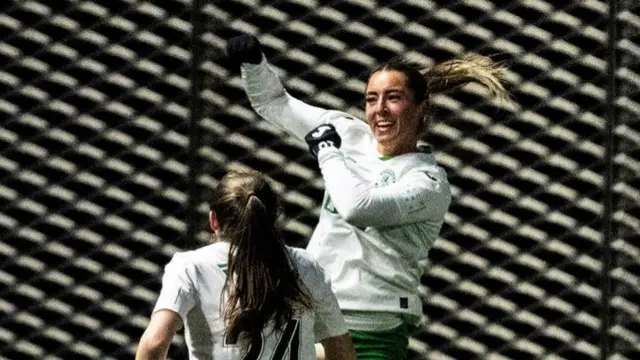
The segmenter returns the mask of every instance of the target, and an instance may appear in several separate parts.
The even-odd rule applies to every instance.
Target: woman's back
[[[224,304],[220,303],[227,298],[222,296],[226,278],[229,243],[218,242],[193,251],[177,253],[166,267],[163,279],[163,289],[155,309],[175,308],[175,304],[180,304],[180,308],[173,309],[183,317],[185,328],[185,335],[191,359],[315,359],[315,351],[314,344],[321,339],[344,334],[346,330],[336,301],[331,292],[331,286],[321,267],[302,249],[287,248],[291,259],[314,302],[314,311],[302,313],[296,318],[289,320],[278,330],[274,331],[272,321],[262,332],[262,336],[254,338],[250,343],[246,340],[240,340],[235,344],[225,339]]]
[[[223,177],[214,190],[210,202],[209,223],[214,235],[213,244],[199,249],[175,254],[165,269],[161,291],[149,323],[141,339],[136,360],[163,359],[175,334],[184,324],[190,359],[315,359],[315,342],[321,342],[329,359],[355,359],[355,352],[329,280],[319,265],[303,251],[287,248],[278,228],[279,204],[278,197],[262,174],[254,171],[232,171]]]

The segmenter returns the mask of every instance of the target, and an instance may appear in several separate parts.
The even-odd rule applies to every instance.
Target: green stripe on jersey
[[[228,265],[225,263],[220,263],[222,264],[217,264],[218,268],[220,268],[226,275],[228,271]]]

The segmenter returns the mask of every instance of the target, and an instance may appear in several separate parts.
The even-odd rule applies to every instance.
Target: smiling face
[[[374,73],[370,76],[365,93],[365,109],[366,117],[372,131],[378,142],[378,151],[384,156],[393,156],[415,151],[420,132],[424,110],[423,106],[414,100],[414,95],[407,85],[407,78],[402,72],[393,70],[382,70]]]

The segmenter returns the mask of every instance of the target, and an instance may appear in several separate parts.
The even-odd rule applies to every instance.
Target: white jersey
[[[446,172],[436,164],[433,153],[418,151],[387,159],[378,153],[376,140],[368,125],[347,113],[322,109],[304,103],[288,94],[264,57],[261,64],[242,64],[242,75],[249,100],[258,114],[300,139],[313,129],[324,123],[332,123],[343,140],[340,149],[329,148],[321,150],[318,155],[319,164],[325,183],[325,195],[318,224],[307,248],[331,276],[332,286],[342,310],[395,313],[411,324],[417,322],[422,313],[422,305],[418,290],[421,275],[430,249],[438,236],[451,200],[451,194]]]
[[[330,280],[321,267],[305,250],[288,248],[292,262],[297,269],[305,286],[309,289],[315,304],[314,312],[301,314],[299,318],[290,320],[283,329],[274,330],[272,325],[263,331],[262,338],[251,344],[242,343],[230,344],[224,337],[225,325],[221,306],[223,285],[226,279],[226,270],[229,248],[229,244],[225,242],[218,242],[199,249],[175,254],[165,268],[160,295],[153,311],[165,309],[173,311],[180,315],[185,327],[185,336],[190,359],[207,360],[223,359],[227,360],[290,359],[315,359],[315,343],[326,338],[346,334],[347,328],[334,295],[331,290]]]

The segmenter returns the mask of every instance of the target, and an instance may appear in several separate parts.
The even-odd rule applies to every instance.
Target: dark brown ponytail
[[[255,172],[230,172],[221,181],[214,193],[211,209],[216,215],[219,223],[219,238],[230,243],[230,249],[228,261],[228,275],[224,286],[226,293],[224,316],[227,326],[226,331],[227,339],[234,342],[241,336],[258,336],[269,321],[274,320],[276,328],[280,328],[289,319],[296,316],[299,312],[312,309],[313,303],[310,295],[292,264],[284,242],[276,225],[278,210],[277,196],[273,191],[262,174]]]

